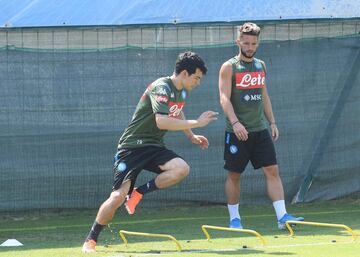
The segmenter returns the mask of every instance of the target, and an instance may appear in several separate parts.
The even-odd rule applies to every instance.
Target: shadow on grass
[[[198,250],[200,249],[187,249],[185,250],[180,251],[182,252],[177,251],[165,250],[158,251],[160,250],[137,251],[112,251],[112,253],[126,254],[131,256],[133,255],[137,255],[156,254],[163,254],[168,256],[171,254],[175,255],[173,256],[179,255],[194,254],[198,253],[207,254],[216,254],[233,255],[240,256],[238,255],[257,254],[264,254],[264,251],[253,249],[228,249],[224,250],[220,249]],[[99,251],[99,253],[109,253],[111,252],[105,251]],[[112,257],[116,257],[116,254],[115,256]]]

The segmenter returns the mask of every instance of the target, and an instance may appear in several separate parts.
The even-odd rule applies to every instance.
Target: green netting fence
[[[209,70],[200,87],[193,91],[184,110],[187,118],[195,118],[202,112],[210,109],[221,112],[219,120],[206,127],[195,131],[209,137],[211,147],[204,152],[191,144],[181,132],[169,132],[166,137],[167,146],[185,158],[191,166],[191,175],[175,187],[147,195],[143,205],[166,205],[197,203],[225,203],[224,184],[226,173],[223,169],[223,142],[225,122],[219,103],[217,80],[219,68],[224,61],[237,54],[238,48],[232,43],[236,37],[236,24],[221,25],[203,24],[192,26],[166,26],[128,27],[0,29],[0,210],[8,211],[25,209],[97,207],[110,193],[112,184],[112,163],[119,137],[131,118],[136,105],[146,86],[157,77],[171,74],[177,54],[184,50],[193,50],[199,53],[207,63]],[[287,200],[296,202],[322,200],[338,198],[360,191],[360,24],[359,20],[302,22],[289,23],[262,23],[262,41],[257,56],[267,63],[268,74],[267,83],[281,137],[276,145],[279,164]],[[242,180],[242,202],[255,204],[268,202],[263,174],[249,166]],[[153,174],[144,172],[138,181],[139,185],[151,178]]]

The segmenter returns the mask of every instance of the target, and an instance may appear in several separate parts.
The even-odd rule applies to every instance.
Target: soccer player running
[[[114,174],[113,190],[108,199],[100,206],[94,223],[83,245],[82,252],[87,253],[95,252],[96,242],[101,231],[112,219],[117,209],[124,203],[126,196],[131,195],[127,201],[126,208],[130,214],[134,213],[136,207],[143,195],[158,189],[163,189],[179,183],[189,174],[189,167],[183,158],[164,146],[163,137],[167,130],[175,131],[183,130],[190,141],[205,150],[209,145],[208,139],[204,136],[194,134],[191,129],[205,126],[217,119],[218,113],[211,111],[204,112],[195,120],[186,120],[182,110],[189,92],[200,84],[201,77],[206,74],[207,68],[204,62],[198,54],[189,51],[180,54],[176,60],[174,73],[170,76],[157,79],[149,85],[140,99],[130,123],[120,138],[113,168]],[[154,179],[136,189],[134,186],[137,176],[144,169],[158,174]]]
[[[220,69],[219,78],[219,83],[220,103],[227,118],[226,123],[224,158],[225,162],[224,167],[228,172],[225,184],[225,192],[227,197],[231,228],[243,228],[241,222],[239,210],[240,188],[240,177],[250,160],[255,169],[262,168],[266,181],[268,194],[273,203],[277,218],[279,229],[285,229],[285,222],[289,220],[303,221],[303,217],[295,217],[288,214],[285,206],[283,186],[279,173],[273,141],[278,140],[279,134],[265,82],[266,72],[265,63],[261,60],[254,58],[257,49],[259,45],[259,39],[260,29],[255,23],[246,23],[239,27],[237,41],[239,48],[239,54],[224,63]],[[265,118],[267,119],[271,130],[271,136],[267,129]]]

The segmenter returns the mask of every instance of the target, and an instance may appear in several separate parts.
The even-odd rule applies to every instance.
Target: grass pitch
[[[360,237],[355,242],[347,232],[337,228],[302,226],[297,226],[294,237],[290,238],[288,231],[278,231],[274,211],[270,205],[256,206],[241,206],[242,223],[246,228],[255,230],[265,237],[267,243],[266,247],[262,246],[258,238],[248,234],[210,230],[212,239],[209,243],[201,230],[201,225],[205,224],[219,226],[228,226],[228,220],[227,208],[223,206],[192,206],[173,208],[149,209],[140,205],[135,216],[129,216],[123,209],[119,210],[115,218],[108,228],[100,235],[96,254],[86,255],[81,253],[81,247],[96,214],[96,210],[35,211],[23,213],[6,213],[0,214],[0,243],[13,237],[25,245],[20,247],[0,247],[0,257],[61,257],[100,256],[123,257],[158,256],[172,256],[207,257],[218,256],[225,257],[242,256],[253,257],[267,256],[346,257],[360,257]],[[308,221],[344,224],[352,228],[356,234],[360,236],[360,201],[355,199],[319,203],[295,205],[288,205],[288,212],[303,216]],[[180,253],[173,241],[164,239],[132,236],[127,236],[129,243],[127,248],[120,239],[118,233],[120,229],[139,232],[170,234],[178,239],[183,249]]]

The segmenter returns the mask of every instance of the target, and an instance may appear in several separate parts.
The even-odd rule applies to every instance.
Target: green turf
[[[268,243],[266,247],[261,246],[260,240],[254,236],[232,232],[210,231],[212,238],[211,242],[207,242],[200,228],[202,224],[206,224],[218,226],[228,226],[227,210],[226,206],[192,206],[173,208],[151,209],[139,208],[134,216],[127,215],[123,209],[119,210],[111,225],[101,235],[99,239],[98,252],[90,256],[133,256],[188,256],[192,257],[203,256],[232,256],[289,256],[360,257],[360,237],[354,243],[348,234],[340,229],[319,227],[297,226],[294,238],[289,238],[288,233],[277,229],[274,212],[270,205],[262,206],[241,206],[243,224],[246,228],[255,230],[262,234]],[[21,247],[0,247],[0,257],[70,257],[85,256],[81,251],[81,246],[96,214],[96,210],[75,210],[53,211],[35,211],[23,213],[0,214],[0,243],[10,238],[15,238],[25,245]],[[288,205],[288,211],[297,215],[302,215],[309,221],[344,224],[352,228],[356,233],[360,235],[360,201],[355,199],[298,205]],[[142,232],[170,234],[178,239],[183,249],[180,254],[176,249],[176,245],[171,241],[162,239],[128,236],[129,244],[127,248],[120,240],[117,233],[119,229]]]

